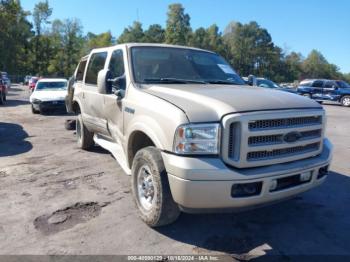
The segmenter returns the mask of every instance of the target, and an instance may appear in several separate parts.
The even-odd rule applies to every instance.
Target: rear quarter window
[[[87,62],[86,59],[85,61],[81,61],[78,67],[77,73],[76,76],[76,80],[79,81],[83,81],[84,74]]]
[[[99,53],[96,53],[92,54],[90,59],[86,74],[85,81],[85,83],[93,85],[97,85],[97,80],[98,74],[100,70],[104,69],[105,64],[107,56],[107,52],[103,52]]]

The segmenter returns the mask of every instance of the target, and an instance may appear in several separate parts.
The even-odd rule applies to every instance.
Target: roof
[[[125,44],[121,44],[108,47],[93,49],[92,52],[101,51],[105,51],[111,49],[109,48],[121,47],[125,47],[129,48],[134,47],[162,47],[175,48],[188,49],[213,53],[215,54],[215,52],[198,48],[186,46],[178,45],[163,44],[157,43],[123,43]]]
[[[64,82],[67,82],[67,80],[63,78],[42,78],[44,79],[39,79],[40,82],[62,82],[60,81]]]

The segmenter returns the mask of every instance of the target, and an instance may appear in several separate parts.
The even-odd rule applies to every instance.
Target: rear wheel
[[[133,196],[141,218],[146,224],[152,227],[156,227],[166,225],[174,222],[178,217],[180,213],[179,207],[173,200],[169,185],[168,178],[160,152],[155,147],[148,147],[141,150],[137,153],[133,162],[132,171],[132,186]]]
[[[85,126],[83,122],[83,120],[81,114],[79,114],[76,121],[76,129],[77,141],[79,148],[86,150],[90,148],[94,145],[93,137],[93,133],[88,130]]]
[[[341,100],[341,104],[344,106],[349,107],[350,105],[350,96],[343,96]]]

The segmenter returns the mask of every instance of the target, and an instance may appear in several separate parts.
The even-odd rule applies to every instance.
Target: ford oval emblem
[[[283,140],[288,143],[292,143],[296,142],[300,139],[302,138],[302,134],[300,132],[294,131],[295,132],[286,133],[288,134],[284,135]]]

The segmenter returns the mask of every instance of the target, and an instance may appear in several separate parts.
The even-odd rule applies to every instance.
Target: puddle
[[[79,202],[71,206],[56,211],[51,214],[47,215],[40,216],[35,219],[33,223],[35,228],[40,231],[45,235],[54,234],[61,231],[71,228],[78,224],[86,222],[100,215],[101,209],[109,204],[108,202],[100,204],[93,202],[81,203]]]

